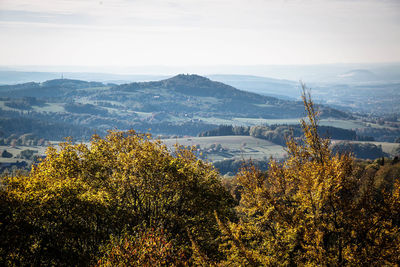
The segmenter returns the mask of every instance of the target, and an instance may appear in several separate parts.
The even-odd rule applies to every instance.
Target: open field
[[[212,162],[215,161],[227,159],[256,159],[260,160],[272,157],[276,159],[282,159],[286,153],[283,147],[275,144],[269,141],[249,136],[220,136],[216,137],[197,137],[168,139],[161,139],[171,150],[176,143],[185,146],[198,146],[200,155],[200,151],[206,159]],[[44,146],[18,146],[14,147],[8,146],[0,146],[0,151],[6,150],[12,154],[14,158],[0,158],[0,162],[11,163],[23,160],[18,157],[22,151],[28,149],[37,151],[36,155],[45,155],[46,147]],[[51,144],[57,148],[57,142],[53,141]],[[214,148],[219,147],[219,150]],[[88,145],[90,143],[84,143]]]
[[[354,120],[334,119],[328,118],[326,119],[321,119],[320,121],[320,125],[325,126],[330,126],[349,130],[359,128],[364,128],[366,127],[362,122]]]
[[[14,147],[8,146],[0,146],[0,151],[7,150],[7,152],[11,153],[13,156],[14,157],[18,156],[21,152],[21,151],[29,149],[30,150],[39,151],[34,155],[44,155],[47,148],[46,146],[18,146]],[[4,158],[0,158],[2,159],[0,161],[4,162]]]
[[[64,104],[62,103],[47,103],[43,106],[33,106],[33,110],[37,112],[66,112],[64,108]]]
[[[172,148],[175,144],[187,146],[199,146],[201,151],[206,155],[206,158],[212,161],[227,159],[260,159],[274,157],[272,158],[280,159],[285,156],[284,148],[269,141],[249,136],[217,136],[213,137],[192,137],[188,138],[166,139],[161,140],[168,146]],[[218,151],[212,148],[218,146],[219,144],[222,148]]]
[[[250,118],[236,117],[231,119],[207,118],[197,117],[206,122],[214,124],[236,125],[241,126],[267,125],[281,125],[279,124],[288,125],[295,125],[300,123],[301,117],[296,118],[280,119],[272,119],[254,118]],[[350,120],[331,118],[320,119],[320,125],[329,126],[346,129],[350,129],[363,128],[368,127],[363,122],[355,120]],[[374,124],[373,127],[379,127]]]
[[[264,124],[272,125],[277,124],[289,124],[287,125],[299,124],[301,118],[278,119],[273,119],[253,118],[241,118],[237,117],[232,119],[234,125],[235,124],[239,124],[250,126]]]
[[[263,139],[256,138],[251,136],[214,136],[210,137],[192,137],[169,139],[162,139],[160,140],[167,145],[172,150],[175,144],[186,146],[195,146],[199,155],[202,154],[202,157],[212,162],[221,160],[232,159],[246,159],[265,160],[270,158],[281,159],[285,157],[286,153],[284,147]],[[14,147],[8,146],[0,146],[0,152],[6,150],[12,154],[13,158],[4,158],[0,157],[0,162],[5,163],[14,163],[18,161],[26,160],[19,158],[19,156],[22,151],[27,149],[37,151],[34,155],[44,156],[47,147],[43,146],[18,146]],[[336,140],[332,140],[332,144],[344,141],[352,143],[359,143],[363,144],[367,143],[371,143],[382,147],[382,151],[391,156],[394,156],[393,152],[400,144],[396,143],[369,141],[358,141]],[[58,141],[53,141],[49,143],[58,149]],[[85,143],[86,145],[90,145],[89,143]]]

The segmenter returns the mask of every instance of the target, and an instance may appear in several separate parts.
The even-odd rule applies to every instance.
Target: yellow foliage
[[[45,159],[33,169],[28,177],[7,177],[2,180],[1,194],[5,197],[1,205],[8,208],[4,211],[5,219],[3,237],[6,244],[2,245],[0,252],[2,261],[9,261],[18,264],[30,262],[47,265],[79,265],[93,263],[98,255],[98,247],[109,239],[110,234],[117,236],[123,232],[134,233],[139,228],[163,227],[173,237],[176,245],[190,253],[190,243],[188,231],[204,251],[214,258],[218,253],[218,228],[213,212],[217,211],[228,216],[233,213],[233,199],[221,184],[218,173],[210,164],[199,160],[188,150],[179,148],[172,154],[159,140],[152,140],[150,135],[138,134],[132,130],[126,132],[112,131],[104,138],[93,136],[90,145],[74,144],[69,140],[61,144],[59,150],[49,148]],[[17,238],[21,244],[14,244],[11,240]]]
[[[318,117],[309,95],[304,89],[303,100],[308,117],[301,122],[305,138],[296,140],[291,137],[287,142],[288,158],[282,163],[270,162],[268,173],[263,173],[251,166],[243,169],[237,178],[243,188],[238,212],[242,219],[237,223],[220,223],[220,227],[225,236],[226,243],[221,247],[226,255],[226,261],[221,265],[238,265],[243,264],[256,266],[267,265],[321,265],[325,266],[354,265],[397,265],[400,260],[400,223],[399,186],[400,176],[393,185],[378,189],[374,186],[373,177],[369,177],[355,165],[350,154],[333,154],[330,149],[330,140],[321,138],[318,133]]]

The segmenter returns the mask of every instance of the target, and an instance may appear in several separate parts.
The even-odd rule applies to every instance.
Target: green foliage
[[[36,113],[25,114],[21,115],[19,113],[2,111],[2,117],[0,117],[0,127],[4,134],[4,138],[0,139],[5,145],[10,144],[12,139],[10,137],[17,134],[17,139],[20,139],[20,144],[33,145],[42,145],[44,141],[38,141],[43,139],[52,140],[64,140],[64,136],[75,136],[86,139],[89,139],[94,132],[94,130],[80,125],[72,125],[70,121],[67,123],[62,122],[63,118],[58,115],[54,117],[53,116]],[[21,138],[27,134],[32,134],[37,137],[32,140],[25,139],[26,143],[25,144]],[[98,130],[98,133],[103,131]]]
[[[143,266],[169,266],[202,265],[239,266],[290,265],[354,266],[397,265],[400,261],[400,164],[396,158],[392,161],[384,158],[370,163],[358,163],[348,154],[334,154],[330,147],[330,140],[322,138],[318,123],[318,117],[309,95],[304,94],[303,99],[308,118],[302,121],[303,138],[289,138],[287,144],[288,158],[282,164],[272,160],[266,173],[253,166],[245,167],[234,180],[224,182],[228,191],[223,187],[218,173],[210,164],[197,159],[191,151],[178,146],[171,152],[158,140],[152,140],[150,135],[137,134],[134,130],[124,132],[112,131],[104,138],[94,135],[89,145],[75,144],[69,141],[62,143],[59,150],[52,147],[48,149],[46,158],[27,175],[5,176],[0,181],[0,265],[58,265]],[[228,190],[241,202],[235,213],[233,208],[236,203]],[[286,132],[286,128],[274,127],[272,132]],[[215,145],[213,149],[222,153],[223,145]]]
[[[78,103],[72,102],[74,103],[66,103],[64,107],[66,111],[73,113],[80,113],[96,115],[101,116],[107,116],[108,114],[107,110],[103,108],[99,107],[89,104],[84,104]]]
[[[366,136],[370,136],[374,138],[375,140],[385,142],[395,142],[398,137],[400,134],[400,129],[398,128],[391,128],[393,127],[388,128],[384,127],[380,128],[376,127],[363,127],[365,128],[360,128],[356,129],[358,135]]]
[[[31,160],[33,159],[33,155],[39,151],[35,150],[26,149],[26,150],[21,151],[19,157],[20,155],[20,158],[24,159]]]
[[[225,160],[221,160],[212,162],[214,167],[219,171],[221,175],[225,175],[226,174],[231,173],[232,176],[240,171],[241,168],[245,165],[251,164],[255,166],[261,170],[266,171],[268,166],[269,159],[252,159],[250,164],[249,160],[239,159],[227,159]]]
[[[352,143],[343,141],[338,143],[337,143],[333,146],[332,151],[335,153],[353,153],[356,158],[363,159],[374,159],[382,157],[387,156],[382,150],[382,147],[371,143]]]
[[[291,135],[294,137],[300,137],[303,133],[300,125],[292,124],[294,125],[272,125],[268,126],[262,125],[258,125],[249,127],[243,126],[221,125],[214,129],[200,133],[199,136],[213,136],[236,135],[243,135],[252,136],[258,138],[264,139],[280,145],[285,146],[287,138]],[[373,138],[362,136],[357,135],[355,131],[329,126],[318,126],[318,134],[322,136],[329,137],[333,139],[346,140],[373,140]]]
[[[22,133],[30,132],[45,123],[54,125],[62,123],[72,129],[78,127],[70,127],[69,123],[81,127],[80,131],[74,130],[68,132],[64,129],[64,136],[73,136],[78,139],[87,138],[87,133],[83,132],[83,127],[93,128],[99,131],[106,129],[128,129],[132,128],[144,132],[151,128],[152,133],[159,134],[184,135],[196,135],[200,132],[208,130],[215,127],[215,118],[233,121],[232,118],[239,117],[266,117],[271,118],[296,117],[301,110],[301,104],[238,90],[230,86],[195,75],[178,75],[169,79],[155,82],[145,82],[106,86],[105,84],[65,79],[52,80],[42,83],[33,83],[18,85],[0,86],[0,97],[7,97],[16,101],[20,98],[31,96],[46,104],[41,109],[34,105],[29,106],[30,110],[24,113],[7,111],[7,116],[3,113],[3,118],[16,118],[40,120],[29,130]],[[53,137],[37,135],[52,140],[63,140],[56,128],[51,127],[46,132],[53,131]],[[0,124],[6,124],[5,129],[13,127],[14,122],[9,120],[0,120]],[[147,116],[134,116],[138,112],[152,113]],[[23,125],[14,132],[20,133],[23,127],[28,128]],[[51,107],[57,102],[58,109],[56,110]],[[109,108],[103,109],[104,103],[108,103]],[[75,103],[76,99],[81,99],[80,103]],[[33,122],[24,122],[32,126]]]
[[[218,136],[237,135],[249,135],[249,127],[239,126],[225,125],[221,125],[216,128],[208,131],[203,132],[199,134],[199,137],[212,136]]]
[[[219,233],[213,211],[232,217],[233,200],[221,184],[217,173],[210,164],[200,161],[189,150],[179,149],[172,155],[160,141],[151,140],[150,136],[129,132],[110,132],[104,139],[94,135],[89,147],[83,144],[74,145],[69,142],[63,143],[59,152],[54,148],[48,148],[47,156],[27,177],[21,176],[3,178],[1,182],[1,228],[1,262],[9,264],[66,265],[86,265],[94,263],[99,254],[99,246],[108,242],[110,234],[117,237],[125,233],[135,233],[137,228],[162,228],[173,238],[177,251],[183,251],[190,256],[192,238],[202,250],[212,258],[218,258],[217,248],[219,244],[217,237]]]
[[[12,158],[13,157],[12,153],[8,152],[7,150],[3,150],[1,154],[1,157],[6,158]]]

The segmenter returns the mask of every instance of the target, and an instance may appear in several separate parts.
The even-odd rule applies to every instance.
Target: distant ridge
[[[13,98],[18,97],[60,97],[73,90],[85,88],[104,86],[104,84],[97,82],[89,82],[80,80],[66,79],[53,79],[40,83],[32,82],[14,85],[0,85],[0,95],[6,95]]]
[[[377,79],[377,78],[376,74],[369,70],[363,69],[355,69],[339,75],[337,77],[343,80],[353,81],[373,81]]]
[[[146,88],[149,89],[165,89],[186,95],[202,97],[213,97],[221,99],[228,99],[259,103],[257,104],[266,103],[277,103],[282,100],[272,97],[264,96],[254,93],[240,90],[220,82],[213,81],[208,78],[199,75],[191,74],[180,74],[164,80],[153,82],[130,83],[114,87],[113,90],[129,91],[133,91]]]
[[[199,75],[180,74],[173,77],[159,81],[131,83],[120,85],[69,79],[55,79],[40,83],[29,83],[14,85],[0,86],[0,105],[4,116],[39,119],[43,121],[81,126],[91,129],[105,130],[114,128],[123,129],[134,129],[147,132],[150,127],[153,133],[162,134],[183,134],[196,135],[200,132],[211,129],[220,124],[239,125],[253,125],[266,123],[268,119],[293,119],[297,120],[304,115],[304,105],[299,101],[291,101],[239,90],[231,86]],[[320,106],[321,116],[335,118],[349,118],[349,114],[324,106]]]
[[[241,90],[255,93],[263,95],[270,96],[282,99],[291,100],[299,99],[300,93],[299,82],[296,82],[288,80],[248,75],[217,74],[212,75],[207,75],[210,79],[224,83],[232,86]]]

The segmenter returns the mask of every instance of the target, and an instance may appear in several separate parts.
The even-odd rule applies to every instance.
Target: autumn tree
[[[102,249],[104,253],[100,260],[98,261],[97,266],[107,267],[124,266],[146,266],[150,267],[167,266],[188,266],[189,262],[187,256],[176,251],[178,249],[171,240],[167,237],[165,232],[161,229],[150,228],[134,235],[130,234],[123,234],[118,237],[112,237],[110,240]]]
[[[26,176],[6,177],[1,179],[0,190],[0,264],[23,265],[92,265],[100,255],[99,247],[108,243],[111,235],[117,240],[123,235],[139,236],[148,229],[161,229],[174,245],[174,252],[191,257],[191,246],[193,239],[210,258],[218,258],[219,232],[213,210],[230,218],[233,213],[232,207],[234,203],[231,196],[222,186],[217,172],[210,164],[197,159],[190,150],[178,148],[172,153],[159,140],[152,140],[149,135],[138,134],[134,130],[126,132],[112,131],[104,138],[94,135],[89,145],[73,143],[69,141],[61,144],[59,149],[49,147],[46,158]]]
[[[400,177],[397,176],[385,182],[378,183],[374,175],[369,175],[368,170],[355,165],[352,156],[348,154],[333,154],[330,148],[330,140],[322,138],[318,133],[318,115],[310,96],[304,88],[302,97],[308,118],[301,121],[304,137],[300,139],[289,138],[287,142],[287,160],[282,163],[271,161],[268,172],[264,173],[252,166],[246,167],[238,174],[237,178],[242,189],[241,200],[237,211],[240,216],[240,221],[236,223],[219,222],[225,241],[220,250],[225,251],[226,259],[221,265],[249,265],[253,266],[274,265],[320,265],[324,266],[397,265],[400,261]],[[218,218],[223,217],[217,213]]]

